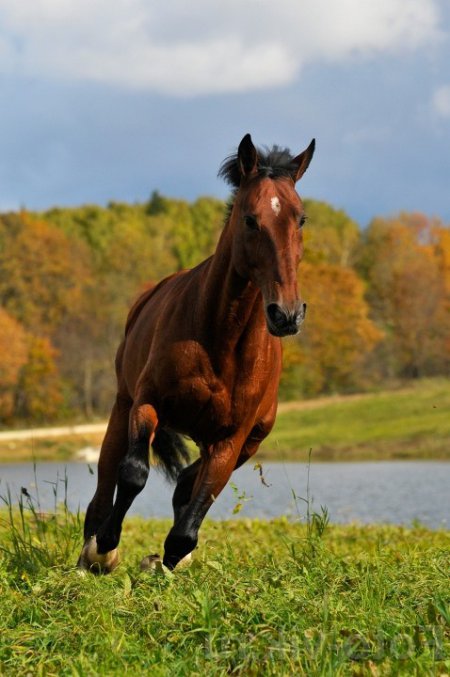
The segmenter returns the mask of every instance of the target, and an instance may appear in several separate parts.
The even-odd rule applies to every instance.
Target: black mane
[[[281,177],[290,177],[294,176],[298,166],[293,162],[294,158],[289,149],[275,145],[270,149],[266,147],[262,149],[257,147],[258,163],[258,175],[262,177],[278,178]],[[225,159],[219,169],[218,176],[235,188],[239,188],[241,177],[237,152]]]

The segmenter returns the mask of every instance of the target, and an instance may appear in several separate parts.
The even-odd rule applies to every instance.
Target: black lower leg
[[[170,569],[174,569],[179,562],[196,548],[198,541],[198,531],[203,518],[196,521],[191,520],[185,524],[179,523],[171,529],[164,543],[164,555],[163,564]]]
[[[100,555],[116,548],[119,542],[124,517],[136,496],[141,492],[145,485],[149,474],[148,443],[150,437],[146,434],[131,443],[128,453],[119,465],[116,497],[113,508],[108,517],[101,525],[97,532],[97,549]]]
[[[200,465],[200,459],[197,459],[196,461],[182,471],[179,476],[172,500],[172,503],[174,514],[175,523],[181,518],[183,513],[190,501],[194,484]]]
[[[207,512],[215,499],[220,493],[228,480],[235,465],[241,446],[231,439],[225,441],[209,451],[209,456],[204,456],[195,471],[195,477],[192,488],[190,490],[191,496],[187,505],[182,502],[187,496],[190,483],[187,479],[192,476],[186,471],[174,496],[174,501],[176,512],[174,524],[167,537],[164,545],[165,551],[163,562],[168,568],[173,569],[181,559],[194,550],[198,541],[198,532],[201,524]]]
[[[106,518],[111,513],[113,506],[113,502],[111,499],[108,504],[99,506],[98,501],[95,500],[96,496],[94,498],[89,505],[87,509],[84,526],[84,537],[85,541],[92,537],[97,531]]]
[[[176,520],[166,539],[164,546],[164,557],[163,561],[164,565],[171,569],[175,568],[179,561],[195,549],[198,542],[198,531],[205,516],[212,503],[211,495],[207,495],[206,491],[200,491],[198,495],[190,501],[188,508],[184,510],[182,516]]]

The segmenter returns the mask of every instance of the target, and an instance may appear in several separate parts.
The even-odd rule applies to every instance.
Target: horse
[[[118,547],[124,518],[135,497],[144,489],[149,473],[151,452],[176,485],[172,500],[174,520],[164,544],[164,556],[152,555],[142,560],[172,570],[189,559],[198,542],[199,528],[208,511],[236,469],[253,456],[274,425],[282,360],[281,337],[298,334],[307,309],[298,292],[297,268],[303,253],[304,206],[294,187],[310,164],[315,148],[315,140],[297,157],[279,146],[257,149],[247,133],[236,151],[223,162],[218,173],[233,189],[223,229],[214,254],[191,270],[179,271],[146,290],[131,308],[116,359],[117,393],[100,453],[96,493],[88,506],[84,527],[84,544],[77,566],[98,573],[110,573],[119,563]],[[199,457],[191,465],[183,437],[190,437],[199,448]]]

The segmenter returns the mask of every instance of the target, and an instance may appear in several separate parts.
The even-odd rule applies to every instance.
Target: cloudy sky
[[[48,207],[114,200],[143,201],[154,188],[169,196],[192,199],[205,193],[225,198],[228,189],[215,177],[221,161],[248,131],[258,145],[287,145],[297,154],[316,136],[317,153],[298,190],[303,194],[343,208],[363,226],[376,214],[388,215],[401,210],[420,210],[450,222],[450,1],[444,0],[171,0],[0,0],[0,210]]]

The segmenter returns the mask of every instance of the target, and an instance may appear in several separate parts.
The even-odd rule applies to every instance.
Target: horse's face
[[[279,337],[297,333],[305,316],[306,306],[299,294],[297,280],[297,268],[303,253],[303,241],[302,228],[305,218],[302,201],[295,190],[295,181],[301,177],[310,162],[314,149],[314,144],[295,159],[291,176],[282,176],[275,178],[264,176],[258,171],[256,151],[250,141],[251,148],[245,136],[238,151],[242,177],[233,210],[233,216],[235,224],[233,258],[234,265],[239,275],[249,280],[260,289],[263,297],[267,326],[270,333]]]

